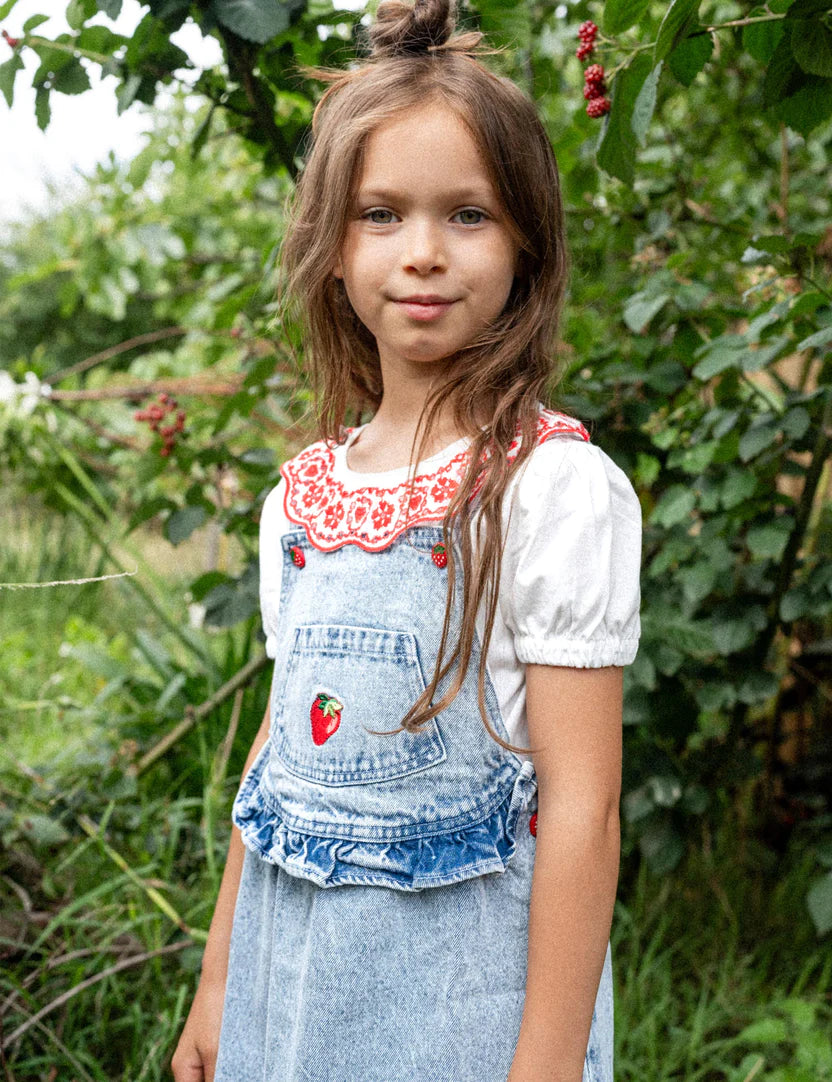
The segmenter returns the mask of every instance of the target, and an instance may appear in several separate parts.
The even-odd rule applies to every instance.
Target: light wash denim
[[[237,794],[232,816],[248,846],[234,919],[216,1082],[505,1082],[516,1046],[525,996],[529,907],[536,844],[528,826],[537,804],[534,765],[495,743],[482,725],[476,699],[477,647],[460,693],[422,732],[380,736],[366,730],[394,730],[433,672],[444,616],[446,573],[431,560],[431,547],[442,539],[441,528],[424,526],[411,529],[382,552],[368,553],[350,544],[328,554],[312,548],[303,531],[284,535],[279,631],[273,680],[270,737]],[[613,1014],[611,953],[608,945],[592,1018],[582,1082],[612,1082]],[[336,702],[340,724],[322,744],[313,742],[310,710],[320,695]],[[491,681],[486,684],[486,705],[492,727],[508,739]],[[294,563],[291,549],[300,549],[305,566]]]

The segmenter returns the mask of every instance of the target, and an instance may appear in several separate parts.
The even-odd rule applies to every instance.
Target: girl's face
[[[369,136],[355,203],[349,213],[345,239],[333,273],[343,280],[348,297],[359,318],[375,337],[382,364],[425,364],[444,358],[471,342],[504,309],[518,266],[519,247],[509,227],[477,147],[465,125],[454,111],[440,104],[431,104],[401,114],[382,124]]]

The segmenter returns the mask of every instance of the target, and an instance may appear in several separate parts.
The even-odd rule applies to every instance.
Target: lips
[[[401,307],[407,315],[414,319],[422,321],[429,321],[440,317],[456,302],[454,300],[431,294],[429,295],[416,295],[396,300],[395,303]]]

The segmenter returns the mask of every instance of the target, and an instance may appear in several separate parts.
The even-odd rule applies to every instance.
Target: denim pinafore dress
[[[270,736],[239,789],[232,814],[247,848],[235,911],[216,1082],[506,1082],[519,1034],[525,995],[529,909],[535,846],[536,779],[532,763],[499,746],[484,729],[477,704],[478,643],[461,690],[451,704],[419,732],[376,736],[368,730],[394,731],[434,670],[445,610],[447,576],[431,555],[443,536],[439,525],[411,525],[377,552],[354,542],[323,551],[320,536],[307,526],[283,535],[279,629],[272,685]],[[608,947],[592,1018],[582,1082],[612,1082],[613,1005],[611,959]],[[491,680],[486,682],[486,708],[494,730],[509,740]]]

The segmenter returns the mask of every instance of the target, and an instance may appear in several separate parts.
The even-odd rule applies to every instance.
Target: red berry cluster
[[[3,38],[8,44],[12,48],[17,48],[21,43],[21,39],[17,38],[11,37],[4,28],[0,33]]]
[[[598,118],[609,112],[611,107],[611,102],[606,96],[606,86],[604,78],[604,69],[602,65],[594,64],[586,69],[585,76],[584,97],[588,101],[586,109],[587,115],[592,118]]]
[[[584,97],[587,101],[586,111],[588,116],[592,118],[598,118],[609,112],[611,107],[611,102],[606,96],[606,85],[604,79],[604,67],[599,64],[592,64],[585,71],[585,83],[583,91]],[[579,26],[578,35],[581,43],[576,52],[577,58],[582,61],[591,56],[594,51],[595,40],[598,30],[597,25],[591,21],[586,21]]]
[[[589,20],[582,23],[578,30],[578,36],[581,43],[576,52],[577,58],[582,61],[591,56],[594,50],[594,44],[598,29],[597,25],[593,22]]]
[[[145,409],[135,412],[134,419],[148,423],[151,430],[162,437],[163,443],[159,454],[165,457],[170,455],[178,436],[184,429],[186,414],[183,409],[178,409],[177,401],[163,391],[158,397],[157,402],[152,404]],[[176,411],[175,423],[164,426],[160,425],[166,415]]]

